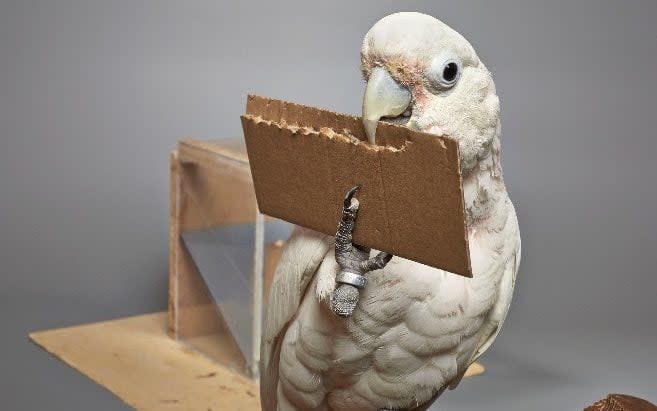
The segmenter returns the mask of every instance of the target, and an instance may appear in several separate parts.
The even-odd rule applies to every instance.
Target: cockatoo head
[[[377,120],[381,120],[403,125],[425,132],[447,136],[459,142],[462,169],[468,170],[475,166],[478,160],[487,154],[491,144],[499,133],[499,101],[491,75],[467,40],[454,30],[434,17],[414,12],[403,12],[390,15],[378,21],[365,36],[361,52],[362,72],[367,83],[363,103],[363,119],[370,143],[374,143]]]

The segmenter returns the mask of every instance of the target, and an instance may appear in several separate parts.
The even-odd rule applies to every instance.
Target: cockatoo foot
[[[367,283],[366,272],[383,268],[391,259],[392,255],[381,251],[374,258],[369,258],[370,249],[352,243],[352,235],[360,202],[354,197],[360,186],[355,186],[346,193],[344,200],[342,217],[337,230],[335,241],[335,258],[341,269],[336,278],[337,286],[331,297],[331,309],[339,316],[347,317],[351,315],[357,306],[360,289],[365,287]]]

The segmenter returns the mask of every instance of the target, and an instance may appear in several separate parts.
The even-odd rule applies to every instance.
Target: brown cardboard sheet
[[[471,278],[471,271],[463,202],[463,195],[457,143],[449,138],[415,131],[386,123],[380,123],[377,130],[377,145],[368,144],[360,118],[268,98],[248,96],[246,114],[241,117],[259,210],[263,213],[334,236],[340,217],[344,195],[353,185],[361,186],[357,195],[360,205],[353,242]]]

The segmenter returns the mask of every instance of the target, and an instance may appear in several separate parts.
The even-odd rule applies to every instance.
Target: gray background
[[[656,207],[657,94],[657,1],[420,1],[294,2],[49,1],[17,1],[0,3],[0,205],[2,280],[0,284],[0,320],[2,324],[0,386],[3,409],[125,409],[119,400],[26,342],[27,331],[165,309],[166,296],[168,192],[168,154],[180,137],[218,138],[241,135],[239,120],[248,91],[358,114],[363,86],[359,71],[359,49],[362,36],[377,19],[396,10],[420,10],[439,17],[469,38],[494,75],[503,108],[503,162],[507,184],[519,213],[523,240],[523,258],[515,301],[503,333],[484,360],[489,367],[488,376],[471,380],[441,398],[444,410],[576,410],[611,391],[632,393],[657,401]]]

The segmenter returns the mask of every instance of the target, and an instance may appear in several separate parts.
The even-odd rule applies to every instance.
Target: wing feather
[[[510,255],[502,257],[506,260],[503,274],[498,288],[499,292],[495,303],[480,330],[477,345],[475,345],[469,360],[464,363],[464,368],[459,370],[459,375],[449,385],[449,389],[454,389],[459,384],[469,365],[473,363],[482,355],[483,355],[496,339],[506,318],[511,303],[521,257],[521,241],[515,211],[508,216],[511,217],[511,228],[506,237],[510,243],[507,248],[511,251]]]
[[[285,246],[275,272],[273,281],[269,294],[265,327],[261,344],[261,382],[260,387],[263,410],[270,411],[276,410],[276,400],[280,346],[280,342],[289,322],[293,319],[309,284],[325,256],[333,244],[333,237],[322,234],[315,231],[300,227],[296,227]]]
[[[521,255],[521,247],[520,236],[517,237],[517,248],[507,263],[505,269],[506,270],[499,288],[501,293],[496,303],[492,309],[490,317],[488,321],[489,331],[478,347],[472,360],[473,362],[482,355],[493,343],[500,331],[507,314],[509,310],[515,285],[515,281],[519,266]]]

